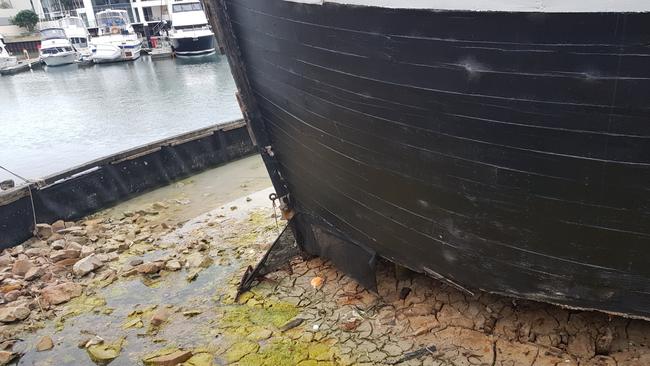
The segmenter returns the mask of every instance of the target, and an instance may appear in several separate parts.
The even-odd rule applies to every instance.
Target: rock
[[[60,268],[68,267],[72,266],[76,263],[78,259],[76,258],[69,258],[65,259],[55,262],[55,265]]]
[[[82,246],[82,245],[76,242],[72,241],[72,242],[67,243],[65,249],[73,250],[81,252]]]
[[[113,344],[97,344],[89,345],[86,349],[89,356],[94,362],[98,364],[105,365],[109,363],[114,359],[118,357],[121,351],[122,345],[122,340],[121,340]]]
[[[48,336],[43,336],[36,345],[36,350],[40,352],[52,349],[54,346],[52,339]]]
[[[65,222],[62,220],[58,220],[53,223],[52,223],[51,227],[54,232],[58,232],[66,228],[65,226]]]
[[[181,263],[177,260],[171,260],[167,262],[166,261],[165,268],[166,270],[171,271],[177,271],[181,269],[182,267]]]
[[[73,267],[73,272],[77,277],[81,277],[103,266],[103,262],[93,255],[84,258],[76,262]]]
[[[77,258],[81,255],[79,250],[69,249],[65,249],[63,250],[59,250],[55,251],[50,254],[50,259],[55,262],[57,262],[66,259]]]
[[[187,351],[178,350],[168,354],[155,357],[143,360],[146,365],[155,366],[175,366],[186,361],[192,357],[192,351]]]
[[[0,365],[6,365],[10,363],[17,355],[12,352],[8,351],[0,351]]]
[[[206,267],[210,265],[212,260],[208,257],[200,253],[195,252],[186,257],[186,266],[189,268],[193,268]]]
[[[0,267],[7,267],[11,265],[13,261],[13,259],[11,255],[7,254],[0,256]]]
[[[21,293],[21,291],[19,290],[14,290],[9,292],[4,295],[4,298],[6,302],[11,302],[15,301],[20,297]]]
[[[159,326],[166,321],[169,317],[169,312],[165,309],[158,309],[152,316],[150,323],[154,326]]]
[[[49,250],[46,248],[30,248],[25,251],[26,255],[31,258],[36,257],[49,255]]]
[[[52,227],[48,224],[42,224],[44,223],[40,224],[37,224],[36,227],[35,232],[36,236],[41,237],[39,238],[45,239],[49,238],[53,233]]]
[[[56,250],[61,250],[65,248],[66,243],[64,239],[60,239],[53,241],[50,245],[51,249]]]
[[[156,202],[152,205],[153,209],[159,210],[166,209],[169,207],[165,204],[166,203],[161,202]]]
[[[63,234],[81,234],[83,231],[83,227],[79,226],[73,226],[69,227],[65,226],[67,227],[63,229],[58,232],[58,233]]]
[[[42,267],[31,267],[27,272],[24,277],[25,280],[31,281],[43,275],[43,271]]]
[[[321,277],[314,277],[310,282],[310,283],[313,288],[318,290],[319,289],[323,286],[324,282],[324,279]]]
[[[0,182],[0,190],[8,190],[15,187],[15,183],[12,179],[8,179]]]
[[[31,311],[26,306],[22,305],[21,306],[7,307],[0,309],[0,322],[9,323],[14,322],[18,320],[24,320],[29,316]]]
[[[140,266],[138,265],[143,264],[143,260],[141,259],[134,259],[130,261],[129,264],[133,267]]]
[[[28,260],[18,260],[14,262],[12,269],[12,273],[15,275],[19,276],[23,276],[33,267],[32,263]]]
[[[82,292],[82,286],[78,284],[69,282],[61,284],[49,286],[43,289],[41,292],[42,297],[45,302],[49,304],[55,305],[67,302],[68,301],[73,298],[80,296]]]
[[[152,262],[148,263],[144,263],[139,265],[135,267],[135,269],[138,273],[145,274],[151,274],[159,272],[162,269],[163,265],[161,262]]]
[[[282,326],[280,327],[280,331],[284,332],[294,328],[301,325],[304,321],[304,319],[302,318],[296,318],[286,323]]]
[[[89,246],[82,246],[80,252],[80,257],[83,258],[87,257],[95,253],[95,249],[93,247]]]

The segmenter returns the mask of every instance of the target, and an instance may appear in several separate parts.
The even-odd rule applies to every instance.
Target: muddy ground
[[[269,275],[253,289],[235,301],[236,287],[247,265],[255,264],[282,228],[268,199],[268,182],[258,158],[250,158],[149,194],[74,223],[50,223],[41,227],[43,238],[31,240],[0,255],[1,282],[0,329],[1,342],[0,363],[24,365],[292,365],[536,365],[650,365],[650,323],[593,312],[573,311],[549,305],[484,294],[472,297],[422,275],[406,273],[382,262],[378,272],[379,294],[371,293],[321,259],[294,259],[288,268]]]

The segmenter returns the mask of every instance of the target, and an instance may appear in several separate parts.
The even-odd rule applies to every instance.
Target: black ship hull
[[[650,63],[650,13],[543,13],[407,10],[333,4],[311,5],[278,0],[213,0],[210,6],[217,18],[243,104],[278,194],[286,198],[300,244],[309,252],[328,258],[368,286],[373,286],[368,274],[378,256],[420,272],[427,273],[469,293],[481,290],[504,295],[640,317],[650,318]]]
[[[188,37],[170,38],[173,51],[179,56],[203,56],[215,53],[215,38],[213,34],[194,37],[190,36]]]

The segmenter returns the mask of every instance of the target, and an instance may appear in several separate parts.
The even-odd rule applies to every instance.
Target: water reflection
[[[144,57],[134,62],[99,65],[81,69],[73,65],[57,67],[0,78],[0,164],[31,178],[41,177],[102,156],[186,131],[241,117],[235,97],[235,87],[225,57],[214,56],[195,60],[154,60]],[[0,180],[10,177],[4,172],[0,171]]]

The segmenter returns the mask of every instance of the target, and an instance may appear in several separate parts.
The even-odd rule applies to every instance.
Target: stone
[[[152,316],[150,323],[154,326],[159,326],[165,322],[169,317],[169,312],[165,309],[158,309]]]
[[[192,351],[187,351],[178,350],[168,354],[155,357],[143,360],[146,365],[155,366],[175,366],[188,360],[192,357]]]
[[[51,227],[54,232],[58,232],[66,228],[65,226],[65,222],[62,220],[58,220],[53,223],[52,223]]]
[[[36,349],[39,353],[40,352],[52,349],[54,346],[53,341],[50,336],[43,336],[36,345]]]
[[[51,249],[56,250],[61,250],[65,248],[66,243],[64,239],[60,239],[53,241],[50,245]]]
[[[77,277],[81,277],[103,266],[103,262],[93,255],[84,258],[76,262],[73,267],[73,272]]]
[[[14,290],[9,292],[4,295],[4,299],[8,302],[12,302],[17,300],[20,296],[21,295],[21,291],[19,290]]]
[[[57,262],[65,259],[78,258],[80,255],[80,251],[72,249],[66,249],[62,250],[59,250],[55,251],[50,254],[50,259],[55,262]]]
[[[8,351],[0,351],[0,365],[6,365],[10,363],[17,355],[12,352]]]
[[[31,311],[24,305],[19,306],[7,307],[0,309],[0,322],[7,323],[15,322],[16,321],[25,319],[29,316]]]
[[[26,255],[30,258],[41,256],[45,256],[49,255],[49,251],[45,248],[30,248],[25,251]]]
[[[113,344],[107,344],[103,343],[90,345],[86,349],[89,356],[94,362],[98,364],[105,365],[109,363],[114,359],[118,357],[121,351],[122,345],[122,340],[121,340]]]
[[[23,276],[33,267],[32,263],[28,260],[23,260],[19,259],[14,262],[12,269],[12,274],[19,276]]]
[[[12,265],[13,259],[11,255],[7,254],[0,256],[0,267],[7,267]]]
[[[95,249],[93,247],[89,246],[82,246],[80,252],[80,257],[83,258],[87,257],[95,253]]]
[[[165,269],[169,271],[177,271],[181,269],[182,267],[181,263],[177,260],[169,260],[171,261],[167,261],[165,265]]]
[[[73,250],[81,252],[82,246],[82,245],[76,242],[72,241],[67,243],[65,249]]]
[[[44,272],[42,268],[43,267],[38,267],[34,266],[28,270],[24,276],[25,281],[26,280],[31,281],[42,276]]]
[[[38,237],[42,239],[46,239],[52,236],[53,232],[52,227],[48,224],[41,223],[36,225],[35,233]]]
[[[200,253],[195,252],[186,257],[186,261],[187,259],[186,266],[189,268],[194,268],[205,267],[209,266],[211,262],[210,258]]]
[[[153,274],[158,272],[162,269],[163,265],[161,262],[151,262],[147,263],[144,263],[139,265],[135,267],[135,269],[138,273],[145,274]]]
[[[166,203],[161,202],[156,202],[152,205],[153,209],[159,210],[166,209],[169,207],[165,204]]]
[[[134,267],[139,266],[141,264],[143,264],[143,260],[141,259],[134,259],[130,261],[129,264],[130,265]]]
[[[82,292],[82,286],[75,283],[70,282],[61,284],[49,286],[43,289],[41,293],[43,300],[47,303],[53,305],[64,303],[68,301],[73,298],[80,296]]]

